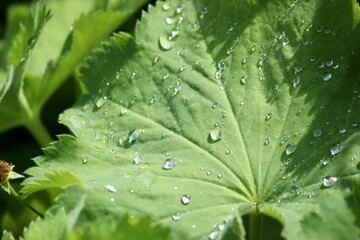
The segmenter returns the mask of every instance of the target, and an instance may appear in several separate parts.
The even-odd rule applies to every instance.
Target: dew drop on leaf
[[[137,165],[141,164],[143,162],[144,158],[143,156],[137,153],[135,153],[135,156],[133,160],[133,163]]]
[[[163,169],[168,170],[170,170],[174,168],[176,164],[176,160],[171,158],[167,158],[169,159],[166,159],[163,165]]]
[[[83,163],[84,165],[88,163],[88,161],[87,157],[84,157],[82,161],[82,165]]]
[[[267,113],[267,114],[265,118],[266,122],[267,121],[271,119],[273,115],[272,112],[271,112]]]
[[[332,75],[331,73],[327,72],[325,72],[322,77],[322,80],[327,81],[329,81],[331,79]]]
[[[335,155],[339,154],[342,148],[341,144],[339,143],[338,143],[334,145],[330,148],[330,151],[331,155]]]
[[[209,240],[213,240],[218,238],[220,234],[219,235],[219,231],[215,230],[217,231],[212,231],[209,235]]]
[[[170,9],[171,5],[169,2],[165,2],[162,7],[163,10],[166,11]]]
[[[333,64],[333,60],[331,59],[329,59],[325,62],[326,66],[332,66]]]
[[[174,45],[174,42],[169,40],[167,36],[165,35],[160,35],[159,38],[159,43],[162,49],[167,51],[168,50],[172,49]]]
[[[105,185],[105,189],[109,191],[110,192],[117,192],[117,190],[113,185],[107,184],[109,185]]]
[[[246,84],[247,80],[248,76],[247,78],[247,75],[243,75],[240,79],[241,84]]]
[[[322,183],[324,187],[330,187],[334,185],[337,181],[337,178],[332,176],[328,177],[326,177],[322,179]]]
[[[286,152],[287,155],[289,155],[295,152],[297,148],[298,147],[294,144],[289,144],[286,148],[285,152]]]
[[[313,131],[313,136],[317,138],[321,136],[322,134],[322,130],[321,129],[317,129]]]
[[[188,205],[189,204],[191,199],[189,195],[186,194],[182,196],[181,199],[181,203],[184,205]]]
[[[179,221],[181,219],[181,215],[178,213],[177,213],[173,215],[172,218],[173,221]]]
[[[142,131],[138,129],[133,131],[132,131],[129,137],[128,142],[131,143],[137,139],[138,139],[140,135],[142,132]]]
[[[211,141],[214,142],[221,140],[222,137],[221,132],[219,129],[214,129],[210,131],[209,136]]]
[[[294,78],[292,82],[293,82],[293,87],[297,87],[295,86],[299,85],[300,81],[300,77],[298,76]]]
[[[326,165],[330,164],[330,159],[329,158],[325,158],[321,160],[321,165],[324,166],[328,166]]]
[[[302,67],[299,65],[297,66],[295,66],[294,69],[295,74],[296,74],[302,71]]]

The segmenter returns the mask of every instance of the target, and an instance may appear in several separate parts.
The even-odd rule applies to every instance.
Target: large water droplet
[[[214,142],[221,140],[222,137],[221,132],[219,129],[215,129],[211,130],[209,134],[210,140],[212,140]]]
[[[324,187],[330,187],[334,185],[337,181],[337,178],[332,176],[328,177],[326,177],[322,179],[322,183]]]
[[[216,231],[212,231],[209,235],[209,240],[213,240],[218,238],[220,234],[219,235],[219,231],[215,230]]]
[[[338,143],[334,145],[330,148],[330,151],[331,155],[335,155],[339,154],[342,148],[341,144],[339,143]]]
[[[169,159],[166,159],[163,165],[163,169],[168,170],[170,170],[174,168],[176,164],[176,160],[171,158],[167,158]]]
[[[113,185],[107,184],[109,185],[105,185],[105,189],[111,192],[117,192],[117,190]]]
[[[161,35],[159,38],[159,43],[162,49],[167,51],[168,50],[172,49],[174,45],[174,42],[169,40],[167,36],[165,35]]]
[[[331,73],[327,72],[325,72],[322,77],[322,80],[327,81],[329,81],[331,79],[332,75]]]
[[[181,199],[181,203],[184,205],[188,205],[189,204],[191,199],[189,195],[186,194],[182,196]]]
[[[297,148],[298,147],[294,144],[289,144],[286,148],[285,152],[286,152],[287,155],[289,155],[295,152]]]

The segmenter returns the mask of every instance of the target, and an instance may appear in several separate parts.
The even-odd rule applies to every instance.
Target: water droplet
[[[209,235],[209,240],[213,240],[218,238],[220,234],[219,235],[219,231],[215,230],[216,231],[212,231]]]
[[[311,56],[310,59],[311,62],[314,62],[316,60],[315,56]]]
[[[300,81],[300,77],[298,76],[294,78],[293,81],[293,87],[297,87],[295,86],[299,85]]]
[[[340,128],[339,133],[342,134],[346,133],[346,129],[344,128],[342,129],[341,130]]]
[[[182,4],[176,8],[176,13],[179,14],[182,12],[183,12],[183,11],[185,8],[186,7]]]
[[[28,47],[32,47],[35,42],[36,38],[36,36],[33,36],[29,38],[27,42]]]
[[[248,78],[247,75],[243,75],[240,79],[241,84],[246,84]]]
[[[321,136],[322,134],[322,130],[320,129],[315,129],[313,132],[313,136],[317,138]]]
[[[268,145],[271,141],[271,139],[270,138],[266,138],[264,142],[264,145]]]
[[[152,105],[157,99],[157,95],[154,94],[150,99],[149,101],[149,105]]]
[[[220,173],[216,176],[218,176],[218,178],[222,178],[222,174]]]
[[[135,156],[133,160],[133,163],[137,165],[141,164],[143,162],[144,158],[143,156],[137,153],[135,153]]]
[[[170,2],[165,2],[162,7],[163,10],[165,11],[169,10],[171,6]]]
[[[333,60],[331,59],[329,59],[324,63],[328,66],[332,66],[333,64]]]
[[[329,81],[331,79],[332,75],[331,73],[327,72],[325,72],[322,77],[322,80],[327,81]]]
[[[127,113],[128,109],[126,108],[122,108],[120,114],[121,115],[125,115],[123,114]]]
[[[212,104],[212,109],[213,109],[217,108],[218,104],[218,102],[214,102],[213,106]]]
[[[216,71],[214,75],[215,78],[217,79],[221,79],[222,77],[222,72],[220,71]]]
[[[295,74],[296,74],[302,71],[302,67],[299,65],[297,66],[295,66],[294,69]]]
[[[248,60],[247,56],[246,58],[245,56],[242,60],[242,64],[244,65]]]
[[[87,157],[84,157],[82,161],[82,164],[87,164],[88,162],[88,161]]]
[[[110,184],[106,185],[105,184],[105,189],[109,191],[110,192],[117,192],[117,189],[112,185],[108,185]]]
[[[322,179],[322,183],[324,187],[330,187],[334,185],[337,181],[337,178],[332,176],[328,177],[326,177]]]
[[[138,139],[140,135],[142,132],[143,131],[139,129],[135,129],[137,130],[132,130],[134,131],[130,132],[130,135],[128,139],[128,142],[131,143],[137,139]]]
[[[159,38],[159,43],[162,49],[167,51],[168,50],[172,49],[174,45],[174,42],[169,40],[167,37],[168,36],[162,35]]]
[[[176,164],[176,160],[171,158],[167,158],[169,159],[166,159],[163,165],[163,169],[168,170],[170,170],[174,168]]]
[[[254,53],[257,47],[257,45],[256,44],[252,45],[252,46],[249,51],[251,55],[253,53]]]
[[[218,69],[220,70],[224,70],[226,67],[227,66],[225,62],[220,62],[218,65]]]
[[[267,113],[267,114],[265,118],[266,122],[267,121],[271,119],[273,115],[272,112],[271,112]]]
[[[285,152],[286,152],[286,155],[289,155],[295,152],[297,148],[298,147],[294,144],[291,144],[287,145]]]
[[[334,145],[330,148],[330,151],[331,155],[335,155],[339,154],[342,148],[341,144],[339,143],[338,143]]]
[[[225,154],[228,155],[230,154],[230,149],[226,149]]]
[[[214,129],[210,131],[209,135],[210,139],[214,142],[221,140],[222,137],[221,132],[219,129]]]
[[[113,198],[110,198],[111,203],[112,202],[115,202],[116,199],[112,197]]]
[[[350,158],[350,162],[356,161],[354,160],[356,159],[355,156],[351,156]]]
[[[223,231],[224,230],[226,225],[224,224],[226,223],[220,223],[218,226],[218,230],[221,231]]]
[[[181,203],[184,205],[188,205],[189,204],[191,199],[189,195],[186,194],[182,196],[181,199]]]
[[[174,96],[180,92],[181,90],[180,82],[177,82],[174,87],[174,91],[172,95],[173,96]]]
[[[209,176],[212,174],[211,170],[208,170],[207,173],[208,177]]]
[[[165,20],[166,24],[170,25],[175,23],[176,21],[176,19],[169,17],[168,16]]]
[[[325,158],[321,160],[321,165],[326,166],[329,164],[330,164],[330,159],[329,158]]]
[[[172,218],[173,221],[179,221],[181,219],[181,215],[178,213],[177,213],[173,215]]]

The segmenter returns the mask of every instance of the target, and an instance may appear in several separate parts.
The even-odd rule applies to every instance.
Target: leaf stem
[[[39,116],[38,115],[34,115],[34,117],[27,119],[29,120],[25,123],[26,127],[30,132],[36,140],[41,147],[45,147],[49,145],[49,143],[53,141],[53,140],[51,136],[43,124]]]
[[[250,219],[249,239],[254,240],[261,240],[262,238],[262,234],[263,228],[262,230],[263,222],[263,218],[262,214],[256,213],[252,214],[251,213],[249,217]]]
[[[9,183],[10,192],[11,194],[12,195],[20,202],[25,206],[28,208],[37,215],[41,217],[42,218],[43,218],[43,214],[41,213],[25,201],[13,188]]]

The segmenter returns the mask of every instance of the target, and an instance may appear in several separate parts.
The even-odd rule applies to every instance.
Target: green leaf
[[[336,191],[331,194],[327,194],[321,197],[319,201],[319,205],[320,207],[317,212],[312,212],[301,221],[302,230],[299,235],[295,234],[289,239],[320,239],[324,238],[329,239],[356,239],[360,237],[360,231],[359,226],[354,224],[355,220],[355,216],[352,210],[348,206],[341,193]]]
[[[137,26],[135,38],[125,34],[119,34],[93,54],[82,71],[82,79],[87,91],[78,104],[61,115],[60,119],[74,134],[76,138],[62,137],[53,146],[57,154],[45,150],[45,156],[36,159],[40,170],[24,183],[24,193],[31,194],[37,188],[25,186],[45,176],[41,172],[68,171],[82,182],[74,186],[62,185],[65,190],[58,203],[70,209],[84,193],[91,204],[85,206],[79,218],[86,221],[108,215],[118,216],[127,211],[136,216],[149,215],[160,223],[170,228],[173,239],[212,239],[226,237],[235,222],[240,225],[233,231],[243,240],[245,232],[241,217],[250,213],[249,239],[255,239],[260,228],[259,214],[265,214],[278,220],[284,226],[282,236],[290,239],[297,233],[310,236],[314,234],[308,224],[315,222],[321,222],[325,216],[337,216],[338,212],[324,214],[319,217],[312,213],[319,208],[327,211],[332,205],[320,196],[344,188],[350,180],[359,176],[358,157],[360,135],[359,128],[359,87],[360,71],[356,63],[359,56],[359,7],[352,1],[295,1],[290,4],[286,1],[260,1],[249,4],[245,1],[175,1],[158,2],[157,7],[151,7]],[[333,200],[345,209],[344,201],[340,197]],[[321,231],[338,231],[330,226]],[[350,214],[347,223],[352,223],[353,218]]]
[[[112,239],[116,237],[116,239],[125,240],[132,240],[145,239],[158,240],[169,239],[169,231],[166,229],[153,223],[150,218],[145,218],[139,219],[126,217],[120,220],[116,219],[104,219],[103,221],[99,221],[95,224],[93,223],[89,224],[77,231],[72,234],[68,237],[69,240],[84,239]]]
[[[26,59],[27,63],[16,81],[20,83],[10,87],[15,89],[7,97],[0,106],[0,111],[2,115],[0,119],[0,132],[16,126],[26,126],[37,139],[40,144],[45,146],[51,141],[42,127],[39,119],[40,112],[43,106],[50,97],[74,71],[78,65],[89,53],[95,47],[107,38],[109,34],[135,14],[146,0],[133,1],[132,8],[125,11],[112,11],[110,7],[108,11],[95,11],[95,1],[56,1],[50,0],[46,2],[53,16],[45,28],[43,22],[49,19],[50,13],[36,10],[33,14],[28,16],[20,26],[7,34],[6,43],[11,46],[7,53],[7,59],[3,59],[2,66],[6,67],[11,64],[17,66],[21,59]],[[24,13],[19,17],[14,13],[21,12],[25,7],[20,7],[10,13],[16,17],[10,17],[9,27],[18,24],[20,17],[24,18]],[[7,86],[8,81],[2,84],[3,89]],[[19,29],[18,34],[14,33],[16,29]]]
[[[5,240],[15,240],[15,239],[11,233],[7,231],[4,231],[2,235],[2,238],[0,239]]]

